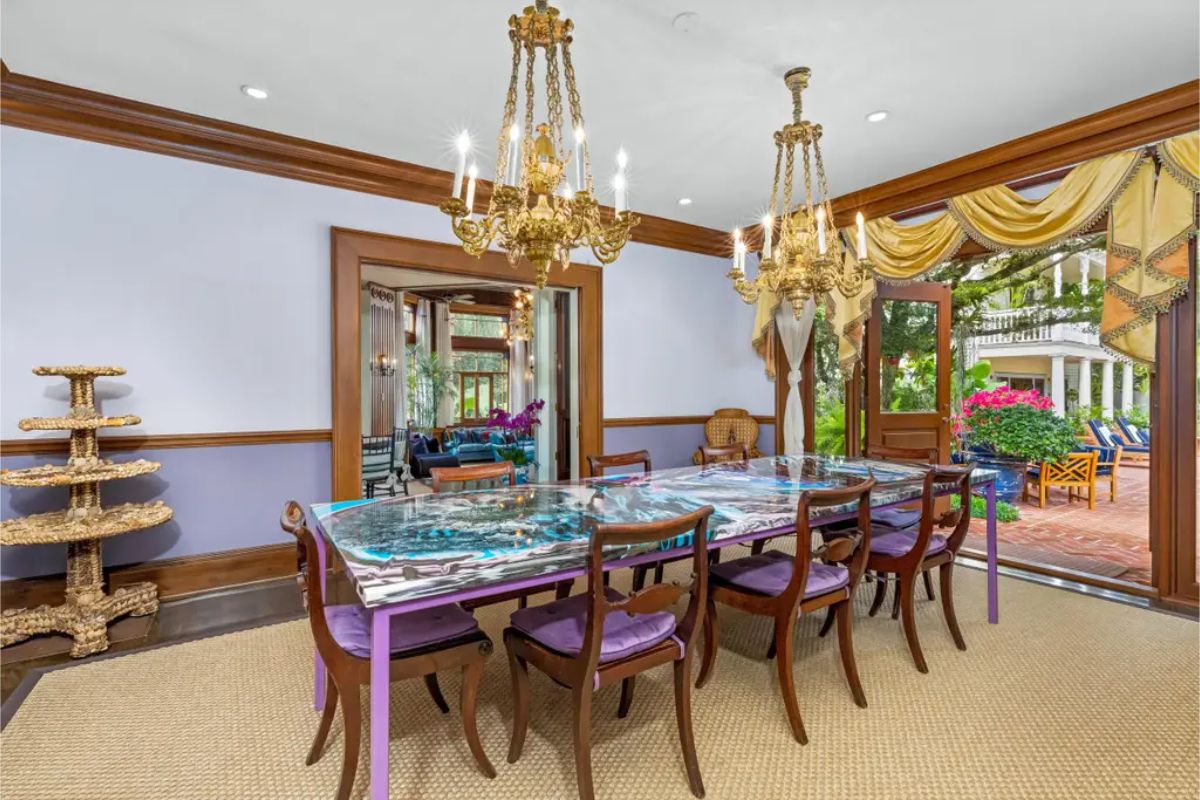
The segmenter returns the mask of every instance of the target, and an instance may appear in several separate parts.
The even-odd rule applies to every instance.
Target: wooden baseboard
[[[106,570],[106,587],[108,591],[136,582],[149,581],[157,584],[160,599],[167,600],[207,591],[294,575],[297,569],[296,546],[290,543],[281,543],[193,556],[186,556],[117,567]],[[64,574],[0,581],[0,608],[29,608],[44,604],[56,605],[62,602],[65,583]]]

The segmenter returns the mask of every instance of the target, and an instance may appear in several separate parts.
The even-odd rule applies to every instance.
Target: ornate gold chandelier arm
[[[601,264],[608,264],[614,262],[629,239],[632,228],[640,223],[640,216],[631,212],[626,211],[616,215],[610,225],[595,224],[589,227],[587,234],[587,241],[594,255]]]

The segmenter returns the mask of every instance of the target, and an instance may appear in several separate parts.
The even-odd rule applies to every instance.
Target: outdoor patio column
[[[1132,363],[1124,362],[1122,372],[1122,384],[1121,407],[1122,412],[1126,414],[1134,407],[1133,395],[1134,387],[1134,375]]]
[[[1078,393],[1078,404],[1082,407],[1090,407],[1092,398],[1091,385],[1092,358],[1084,357],[1080,359]]]
[[[1051,356],[1051,397],[1054,407],[1054,413],[1059,416],[1065,416],[1065,357],[1061,355]]]
[[[1113,360],[1106,360],[1102,362],[1102,407],[1103,415],[1107,418],[1112,418],[1114,409],[1114,395],[1113,364]]]

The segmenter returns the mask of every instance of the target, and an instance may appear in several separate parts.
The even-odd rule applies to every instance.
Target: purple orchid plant
[[[532,436],[534,427],[541,424],[538,414],[545,407],[545,400],[537,399],[527,405],[523,410],[516,414],[511,414],[502,408],[492,408],[487,419],[487,427],[501,429],[517,438],[528,438]]]

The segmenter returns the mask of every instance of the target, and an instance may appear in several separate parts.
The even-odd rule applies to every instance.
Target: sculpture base
[[[144,582],[121,587],[111,594],[102,594],[90,597],[88,602],[79,602],[85,598],[68,593],[66,603],[58,606],[43,605],[33,609],[6,609],[0,616],[0,646],[7,646],[39,634],[60,633],[73,637],[70,657],[79,658],[106,650],[109,646],[108,625],[112,620],[125,615],[142,616],[154,613],[159,607],[156,584]]]

